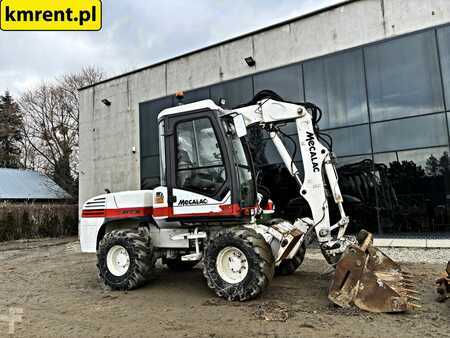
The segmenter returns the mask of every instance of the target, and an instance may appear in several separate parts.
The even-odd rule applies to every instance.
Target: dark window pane
[[[407,232],[442,232],[450,230],[450,199],[448,198],[450,189],[450,160],[447,147],[410,150],[384,155],[386,160],[387,179],[396,198],[389,201],[381,190],[379,194],[380,218],[383,231],[396,233]],[[377,154],[378,160],[383,160]],[[394,160],[398,156],[398,161]]]
[[[267,164],[265,152],[265,147],[264,143],[267,142],[268,133],[260,128],[250,128],[246,138],[248,143],[252,158],[253,162],[256,167],[261,166]]]
[[[362,50],[357,50],[333,56],[325,57],[304,63],[303,68],[304,72],[305,84],[306,100],[316,104],[323,110],[324,114],[320,123],[321,128],[329,128],[368,122],[368,118],[364,74]]]
[[[445,117],[444,113],[435,115],[430,115],[379,123],[372,125],[373,146],[375,152],[379,152],[436,146],[445,145],[448,143]]]
[[[365,49],[369,99],[372,121],[377,121],[394,118],[443,111],[443,99],[434,31],[429,31],[413,35],[377,44]]]
[[[366,154],[371,152],[370,140],[369,125],[364,125],[360,126],[323,131],[332,137],[333,141],[333,150],[338,158],[344,156],[358,155],[362,154]]]
[[[447,118],[447,122],[449,131],[450,131],[450,113],[448,113],[446,114]]]
[[[286,134],[290,135],[297,134],[297,129],[296,122],[289,122],[288,124],[287,122],[285,126],[280,126],[280,129]]]
[[[257,166],[273,164],[284,164],[272,140],[270,139],[265,139],[260,141],[257,146],[260,154],[255,160]],[[301,150],[299,144],[298,135],[292,135],[291,139],[284,137],[282,137],[283,142],[291,157],[294,157],[295,161],[302,161]]]
[[[442,71],[443,79],[445,90],[445,95],[447,107],[447,110],[449,110],[450,104],[450,27],[446,27],[438,30],[439,47],[441,59]]]
[[[202,88],[200,89],[193,90],[185,92],[184,93],[184,97],[182,101],[180,101],[184,104],[192,103],[198,101],[204,100],[210,98],[209,88]],[[175,104],[178,101],[175,97]]]
[[[367,124],[362,126],[359,126],[322,131],[331,136],[333,140],[333,150],[338,157],[364,154],[368,154],[371,152],[369,128]],[[271,140],[264,140],[261,145],[264,147],[264,156],[261,161],[266,164],[282,163],[281,159]],[[302,161],[301,151],[297,134],[292,134],[292,139],[296,145],[296,152],[295,161]],[[285,137],[283,137],[283,141],[292,156],[295,149],[293,143]],[[322,141],[320,141],[325,146],[327,145]]]
[[[203,195],[212,196],[219,192],[220,189],[222,188],[226,181],[225,167],[210,167],[208,168],[200,168],[185,170],[181,170],[177,172],[177,187],[181,189],[190,190],[198,193]]]
[[[397,153],[395,152],[390,152],[388,153],[384,153],[374,154],[374,162],[377,163],[384,164],[388,164],[392,162],[398,161]]]
[[[159,143],[157,117],[160,112],[165,109],[173,106],[172,97],[167,97],[165,98],[159,99],[152,101],[141,103],[139,107],[140,115],[140,141],[141,157],[159,154]]]
[[[373,170],[373,163],[371,159],[371,155],[366,155],[362,156],[357,156],[338,158],[337,169],[339,179],[339,183],[344,200],[344,206],[346,213],[350,215],[350,221],[348,233],[358,233],[362,228],[374,232],[378,232],[377,210],[376,199],[376,190],[380,190],[382,186],[380,181]],[[333,218],[337,219],[338,215],[333,204],[331,204],[331,209],[333,213]]]
[[[301,65],[294,65],[270,71],[258,74],[254,76],[254,90],[255,94],[265,89],[274,91],[284,99],[290,101],[298,102],[304,100],[303,95],[303,87],[301,69]]]
[[[341,167],[349,165],[353,165],[353,164],[361,162],[365,160],[371,160],[373,156],[369,155],[362,155],[360,156],[354,156],[344,157],[340,157],[337,159],[337,163],[336,165],[337,167]]]
[[[226,179],[226,173],[223,164],[223,159],[217,138],[211,122],[207,117],[186,122],[182,122],[176,125],[177,143],[177,187],[183,189],[191,190],[206,195],[215,195],[225,183]]]
[[[151,177],[158,176],[160,175],[159,160],[159,155],[154,156],[144,157],[143,157],[141,162],[142,166],[142,171],[141,176],[144,177]]]
[[[231,130],[235,129],[232,125],[231,121],[224,121],[224,125],[227,132],[231,138],[232,147],[234,158],[234,162],[238,170],[238,181],[240,188],[240,193],[241,207],[253,206],[256,198],[255,186],[255,182],[252,171],[251,164],[249,160],[249,155],[247,151],[244,147],[243,140],[234,132]]]
[[[383,163],[387,165],[394,162],[399,161],[399,162],[406,161],[413,161],[416,167],[417,167],[421,170],[424,170],[426,175],[433,175],[436,171],[438,167],[437,162],[434,161],[433,158],[439,159],[443,154],[443,153],[447,151],[447,147],[434,147],[432,148],[418,149],[402,151],[385,153],[378,154],[374,154],[375,162],[379,163]]]
[[[160,179],[160,168],[159,157],[157,154],[156,156],[142,157],[141,160],[141,185],[142,189],[152,189],[159,185]]]
[[[429,176],[438,173],[440,169],[439,164],[439,160],[444,153],[444,152],[448,151],[447,147],[440,147],[438,148],[433,148],[413,150],[404,151],[398,152],[398,158],[400,162],[405,161],[412,161],[419,167],[425,170],[425,174]]]
[[[176,128],[177,138],[177,169],[182,169],[212,166],[222,166],[223,164],[221,152],[218,141],[211,123],[208,118],[202,118],[191,121],[179,123]]]
[[[225,99],[226,103],[225,103],[224,107],[229,108],[245,103],[249,101],[253,98],[253,86],[251,77],[248,77],[239,79],[226,82],[211,86],[210,89],[211,97],[216,103],[220,103],[220,99]]]
[[[255,182],[250,168],[241,166],[238,166],[239,183],[240,191],[240,198],[242,207],[248,207],[253,206],[256,198],[255,186]]]

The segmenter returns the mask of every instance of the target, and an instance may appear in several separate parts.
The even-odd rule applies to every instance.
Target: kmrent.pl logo
[[[102,26],[102,7],[101,0],[4,0],[0,0],[0,29],[7,31],[29,31],[44,30],[57,31],[61,30],[70,31],[78,30],[89,31],[93,31],[100,30]]]
[[[8,324],[8,334],[12,335],[13,334],[15,333],[15,324],[18,323],[22,322],[22,317],[24,312],[22,308],[10,308],[9,307],[8,312],[6,315],[2,314],[0,314],[0,322],[4,322]],[[0,327],[0,333],[4,333],[3,329],[4,328]]]

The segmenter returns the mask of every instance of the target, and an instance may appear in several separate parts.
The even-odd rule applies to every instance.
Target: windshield
[[[245,139],[237,137],[232,120],[225,120],[225,126],[228,137],[231,139],[233,154],[239,182],[241,207],[254,207],[256,200],[255,183],[250,158],[250,154],[246,146]]]

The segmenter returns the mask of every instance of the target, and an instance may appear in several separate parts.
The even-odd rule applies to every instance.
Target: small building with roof
[[[36,171],[16,169],[0,168],[0,202],[65,202],[73,197],[47,176]]]

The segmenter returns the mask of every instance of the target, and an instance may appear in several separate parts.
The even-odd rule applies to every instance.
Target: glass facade
[[[439,73],[439,64],[437,44],[434,30],[416,34],[370,46],[364,49],[366,65],[369,102],[372,122],[402,117],[444,111],[441,77]]]
[[[351,228],[354,232],[361,228],[380,233],[450,232],[450,169],[449,146],[450,114],[450,26],[443,26],[383,41],[234,80],[187,92],[183,103],[208,98],[218,101],[224,99],[227,108],[247,102],[258,92],[264,89],[273,90],[288,101],[310,101],[321,107],[324,113],[319,127],[333,138],[333,150],[338,157],[337,169],[347,212],[352,218]],[[251,130],[248,135],[260,183],[269,189],[276,204],[278,216],[288,218],[309,215],[308,207],[299,195],[297,186],[288,173],[267,134],[260,130]],[[158,112],[177,103],[172,96],[140,104],[141,162],[142,188],[151,188],[159,183],[158,141],[156,119]],[[301,172],[302,166],[294,124],[288,124],[281,129],[289,136],[283,140],[291,153],[297,148],[295,160]]]
[[[306,100],[314,103],[320,107],[324,113],[320,126],[322,129],[331,128],[363,123],[368,123],[367,104],[365,86],[364,67],[363,63],[362,50],[355,50],[310,61],[304,63],[303,67],[305,76],[305,90]]]
[[[159,144],[159,138],[157,118],[159,112],[174,105],[174,99],[171,97],[167,97],[143,103],[141,103],[139,108],[140,112],[140,143],[141,165],[141,187],[144,189],[150,189],[160,184]]]
[[[286,100],[296,102],[304,101],[304,93],[302,77],[302,69],[301,65],[293,65],[254,75],[254,92],[257,93],[266,89],[274,91]]]

